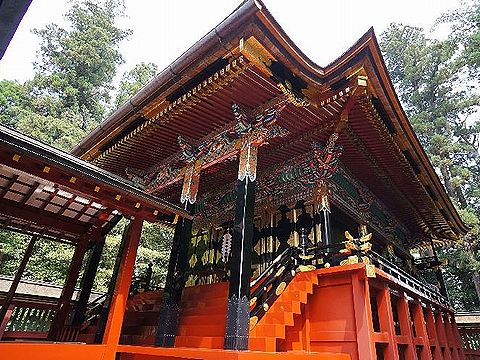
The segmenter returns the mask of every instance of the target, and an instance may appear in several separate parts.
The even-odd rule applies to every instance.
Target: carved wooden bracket
[[[245,109],[237,104],[231,105],[235,120],[218,131],[207,136],[197,142],[178,136],[180,151],[176,153],[142,174],[134,175],[137,179],[142,178],[147,193],[153,193],[182,179],[183,175],[188,180],[191,164],[195,163],[195,170],[192,174],[194,182],[199,183],[195,178],[197,172],[208,167],[237,155],[247,157],[248,161],[244,161],[246,174],[251,178],[255,178],[256,166],[256,156],[257,148],[273,138],[287,135],[289,131],[275,124],[278,115],[286,105],[287,99],[282,95],[274,98],[257,108],[250,110]],[[182,199],[194,199],[189,194],[197,194],[188,192],[185,182],[184,185],[185,192],[182,192]],[[178,167],[179,163],[187,162],[186,166]]]
[[[193,161],[187,166],[184,177],[183,188],[182,186],[181,202],[182,204],[188,202],[193,205],[196,201],[197,193],[198,193],[199,181],[200,172],[202,167],[202,163],[201,159],[196,161]]]

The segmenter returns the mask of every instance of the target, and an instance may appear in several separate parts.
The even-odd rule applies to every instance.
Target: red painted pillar
[[[400,333],[408,339],[408,344],[406,345],[405,356],[405,360],[416,360],[415,347],[414,343],[414,339],[411,322],[411,317],[410,312],[409,305],[404,293],[401,294],[397,302],[397,309],[400,326]]]
[[[457,360],[459,360],[458,347],[455,338],[453,334],[453,329],[450,322],[450,315],[447,313],[443,315],[443,321],[445,329],[447,341],[447,343],[451,350],[452,354],[452,359]]]
[[[139,218],[134,218],[129,222],[127,231],[124,234],[127,238],[126,244],[123,250],[121,263],[112,299],[102,344],[107,345],[104,360],[114,360],[123,322],[124,314],[134,268],[138,246],[140,241],[143,219]]]
[[[442,349],[442,353],[445,360],[452,360],[452,355],[450,350],[449,341],[446,330],[442,312],[440,310],[439,312],[435,314],[436,324],[437,334],[439,338],[439,342]]]
[[[386,359],[390,360],[394,360],[399,358],[398,348],[395,331],[390,291],[387,284],[383,283],[383,287],[379,292],[377,299],[378,312],[380,327],[381,332],[386,332],[388,337],[389,342],[385,348],[384,354]]]
[[[430,342],[429,338],[425,319],[421,303],[417,301],[413,305],[413,317],[416,334],[417,338],[421,338],[422,349],[420,353],[420,360],[432,360],[432,355],[430,347]]]
[[[429,306],[426,309],[426,320],[428,335],[430,342],[430,346],[434,346],[434,350],[432,354],[434,360],[443,360],[443,357],[441,352],[439,340],[435,323],[434,315],[432,310]]]
[[[51,324],[47,339],[53,341],[58,341],[70,310],[70,305],[75,288],[80,272],[85,253],[86,253],[88,242],[88,238],[82,238],[76,246],[69,269],[66,281],[59,300],[56,312]]]
[[[352,287],[354,308],[356,328],[358,357],[359,360],[366,360],[377,359],[375,344],[373,336],[373,328],[372,311],[370,301],[370,292],[368,280],[367,276],[362,276],[358,271],[352,275]]]
[[[460,333],[457,326],[454,315],[452,314],[450,318],[450,323],[452,327],[453,334],[457,344],[457,346],[459,350],[459,356],[461,360],[465,360],[466,358],[464,350],[464,346],[463,341],[461,338]]]

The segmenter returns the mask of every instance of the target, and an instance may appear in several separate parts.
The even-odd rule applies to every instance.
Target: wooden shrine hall
[[[316,65],[299,50],[260,1],[247,0],[102,123],[68,155],[1,127],[0,220],[4,227],[36,236],[45,236],[77,244],[68,277],[45,338],[4,336],[0,352],[5,359],[109,359],[143,360],[164,359],[378,359],[480,359],[480,352],[464,347],[445,288],[437,249],[461,241],[468,229],[463,224],[419,142],[397,98],[372,29],[326,68]],[[175,228],[164,288],[128,296],[143,220]],[[89,316],[88,298],[106,235],[122,215],[130,220],[123,239],[110,289],[98,314]],[[87,246],[97,249],[86,263],[82,288],[77,301],[71,298]],[[17,277],[2,307],[3,330],[8,334],[7,313],[11,312]]]

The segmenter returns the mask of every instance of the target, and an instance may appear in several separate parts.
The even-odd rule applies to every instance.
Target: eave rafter
[[[62,234],[66,233],[70,234],[69,238],[73,238],[81,236],[89,230],[91,224],[84,223],[77,220],[60,217],[55,217],[51,212],[33,207],[29,206],[19,206],[19,204],[13,201],[6,199],[2,199],[2,205],[0,209],[0,216],[4,216],[12,220],[12,214],[16,214],[14,218],[20,219],[24,222],[34,224],[40,229],[46,228],[55,230]]]
[[[386,186],[392,189],[398,194],[398,198],[406,201],[405,207],[412,209],[415,220],[419,228],[421,228],[425,235],[430,237],[432,236],[438,239],[448,239],[453,240],[457,238],[456,234],[452,231],[449,225],[441,220],[443,218],[439,212],[435,214],[431,214],[431,210],[427,210],[421,208],[417,210],[418,206],[404,196],[402,191],[391,181],[392,175],[387,172],[378,162],[373,156],[364,142],[355,132],[352,127],[348,124],[347,132],[352,142],[361,150],[375,170],[376,177]],[[416,179],[415,184],[416,190],[420,193],[425,193],[429,209],[437,209],[436,205],[426,192],[422,185],[420,180],[400,149],[392,136],[388,131],[385,126],[373,104],[370,97],[367,94],[359,99],[360,106],[367,119],[380,137],[380,138],[389,140],[384,141],[384,146],[388,147],[388,153],[394,154],[397,161],[401,166],[403,173],[408,174],[411,178]]]
[[[178,142],[181,150],[161,162],[145,172],[140,172],[128,169],[128,176],[134,181],[141,182],[148,193],[153,193],[178,181],[186,174],[192,171],[192,166],[199,171],[237,155],[240,149],[247,144],[252,143],[259,147],[272,138],[286,136],[288,132],[276,124],[277,116],[285,107],[288,101],[284,95],[276,97],[254,109],[246,109],[237,104],[231,106],[236,121],[231,122],[218,131],[203,138],[196,142],[178,136]]]
[[[419,175],[413,168],[396,142],[383,123],[371,100],[367,100],[365,110],[374,128],[382,138],[387,138],[390,140],[385,142],[387,147],[389,148],[389,152],[395,155],[399,163],[401,163],[403,171],[409,174],[409,177],[416,180],[414,182],[415,190],[425,195],[429,208],[434,208],[438,210],[433,215],[430,210],[422,210],[421,213],[434,227],[432,235],[438,238],[443,238],[456,239],[457,235],[452,231],[451,226],[440,212],[442,208],[439,204],[432,199],[424,187]]]
[[[18,154],[9,150],[2,150],[0,153],[0,163],[21,173],[26,173],[30,177],[37,180],[40,183],[44,182],[55,184],[55,188],[70,193],[74,196],[86,197],[108,205],[107,208],[114,208],[125,214],[135,214],[151,221],[156,221],[160,212],[171,213],[172,210],[160,207],[150,207],[147,201],[141,203],[126,191],[120,191],[116,188],[86,180],[80,176],[69,175],[71,169],[64,170],[63,168],[52,163],[46,161],[46,159],[38,159],[32,156]],[[186,217],[190,217],[190,215],[179,209],[176,211]]]
[[[101,166],[121,155],[124,148],[131,146],[138,141],[149,136],[153,132],[159,129],[167,123],[174,117],[191,108],[204,99],[206,99],[220,89],[228,85],[249,66],[242,55],[233,60],[223,68],[213,74],[213,75],[202,81],[192,89],[172,102],[163,99],[154,103],[147,108],[142,116],[147,120],[127,134],[114,144],[102,152],[98,157],[93,160],[93,163]]]
[[[195,167],[196,172],[236,156],[243,143],[247,142],[247,139],[255,139],[263,143],[269,138],[285,135],[285,131],[274,125],[265,133],[268,126],[252,127],[252,124],[257,123],[275,122],[277,116],[291,101],[290,97],[284,94],[271,99],[255,109],[248,110],[234,104],[232,108],[236,119],[217,131],[208,135],[196,142],[179,136],[178,141],[181,150],[145,171],[140,171],[133,169],[127,169],[127,174],[131,180],[142,186],[148,193],[155,193],[181,180],[186,174],[190,174]],[[332,116],[339,116],[338,124],[332,128],[339,133],[348,119],[348,115],[355,102],[356,97],[366,89],[366,77],[352,77],[341,89],[334,91],[329,91],[319,98],[315,108],[320,110],[330,107],[332,112]],[[311,129],[307,133],[298,135],[293,143],[303,141],[307,138],[313,138],[333,125],[321,122],[315,129]],[[303,109],[310,111],[307,104]],[[281,143],[280,148],[285,147]]]

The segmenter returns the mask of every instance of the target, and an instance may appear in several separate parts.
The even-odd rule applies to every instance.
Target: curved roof
[[[357,172],[367,180],[369,175],[360,162],[369,160],[373,164],[369,172],[390,167],[398,169],[399,178],[408,180],[409,185],[399,183],[397,187],[398,199],[411,197],[404,203],[413,208],[421,207],[419,216],[425,218],[429,226],[443,228],[443,235],[453,239],[469,230],[461,220],[414,132],[395,92],[380,51],[373,29],[368,30],[356,43],[337,59],[325,67],[319,66],[309,59],[292,41],[260,1],[246,0],[219,24],[159,74],[140,91],[102,123],[73,150],[74,154],[120,173],[133,162],[140,161],[130,155],[135,138],[156,130],[175,118],[182,110],[174,111],[181,107],[205,80],[226,70],[225,65],[240,54],[246,54],[247,62],[255,64],[240,82],[253,81],[251,77],[258,77],[265,82],[262,88],[265,93],[275,94],[267,82],[279,74],[297,83],[302,92],[315,107],[321,108],[322,101],[348,85],[352,77],[361,74],[368,79],[368,89],[374,107],[366,110],[364,104],[358,103],[354,115],[359,118],[352,124],[356,133],[371,135],[363,146],[371,152],[371,159],[359,158],[356,163],[347,164],[358,168]],[[143,169],[153,166],[145,158],[164,158],[172,152],[142,154],[144,161]],[[377,118],[378,124],[368,125],[361,118],[366,112]],[[219,92],[217,101],[222,101],[228,94]],[[374,147],[376,143],[384,145],[380,151]],[[393,176],[389,168],[383,176]],[[274,64],[278,73],[271,75]],[[218,112],[215,116],[224,117],[225,113]],[[422,198],[416,203],[415,199],[420,193]],[[428,211],[436,215],[429,218]],[[118,154],[128,154],[124,159]],[[385,147],[391,149],[386,155]],[[354,143],[359,140],[349,139]]]

